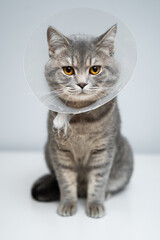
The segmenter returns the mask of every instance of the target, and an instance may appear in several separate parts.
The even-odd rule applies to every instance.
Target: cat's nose
[[[83,89],[87,84],[88,83],[81,83],[83,82],[76,84]]]

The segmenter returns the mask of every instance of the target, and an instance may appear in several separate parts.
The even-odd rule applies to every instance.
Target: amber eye
[[[74,74],[74,70],[73,67],[69,66],[65,66],[64,68],[63,66],[63,70],[65,74],[70,75]]]
[[[100,71],[101,67],[99,66],[93,66],[89,69],[89,73],[93,74],[94,75],[98,74]]]

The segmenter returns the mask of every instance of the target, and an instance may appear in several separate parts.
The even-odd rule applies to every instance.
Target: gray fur
[[[77,207],[77,197],[87,197],[86,211],[87,215],[94,218],[98,218],[105,215],[104,201],[108,193],[112,193],[117,192],[126,186],[130,179],[133,168],[133,156],[131,148],[127,140],[121,135],[120,128],[120,116],[116,97],[114,99],[102,106],[94,110],[84,113],[73,115],[70,121],[70,126],[67,132],[67,136],[63,136],[63,130],[58,136],[57,132],[52,130],[53,121],[57,113],[49,111],[48,122],[48,139],[45,150],[46,161],[51,174],[37,181],[32,190],[32,194],[38,201],[54,199],[54,189],[50,187],[48,198],[45,188],[49,189],[47,186],[52,186],[57,179],[60,192],[60,202],[58,210],[58,214],[65,216],[73,215],[76,211]],[[117,28],[114,26],[99,37],[89,37],[81,35],[65,37],[54,29],[50,27],[48,30],[48,41],[50,58],[45,67],[45,72],[46,78],[51,88],[57,91],[57,97],[61,98],[67,105],[78,108],[86,106],[91,103],[104,96],[118,80],[119,72],[114,55],[114,40]],[[89,74],[89,68],[93,65],[100,65],[102,69],[100,73],[96,75]],[[75,75],[69,76],[64,74],[62,66],[72,66],[75,70]],[[79,88],[76,83],[88,83],[85,91]],[[82,90],[86,93],[82,95]]]

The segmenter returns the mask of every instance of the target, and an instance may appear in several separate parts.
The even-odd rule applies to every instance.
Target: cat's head
[[[79,103],[79,106],[84,106],[97,100],[103,97],[110,92],[114,85],[118,81],[119,73],[115,58],[114,57],[114,43],[117,30],[117,26],[113,25],[108,31],[101,35],[97,37],[93,37],[85,35],[78,34],[67,37],[60,33],[55,28],[49,27],[47,31],[47,37],[49,49],[49,59],[45,66],[45,76],[51,89],[56,92],[57,96],[67,103]]]

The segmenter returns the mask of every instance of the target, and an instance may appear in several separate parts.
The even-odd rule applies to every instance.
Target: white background
[[[23,61],[25,46],[33,31],[47,18],[58,12],[69,8],[82,7],[86,7],[104,10],[114,15],[123,21],[128,27],[134,36],[137,43],[138,59],[136,69],[131,80],[123,91],[119,94],[119,103],[122,119],[122,128],[123,132],[129,139],[136,153],[160,153],[160,136],[159,132],[160,116],[159,106],[160,102],[160,40],[160,1],[156,0],[136,0],[132,1],[124,0],[119,1],[113,0],[83,0],[79,1],[71,0],[64,1],[60,0],[55,1],[53,0],[13,0],[1,0],[0,3],[0,150],[42,150],[47,136],[47,130],[46,125],[47,111],[31,94],[25,81],[23,70]]]

